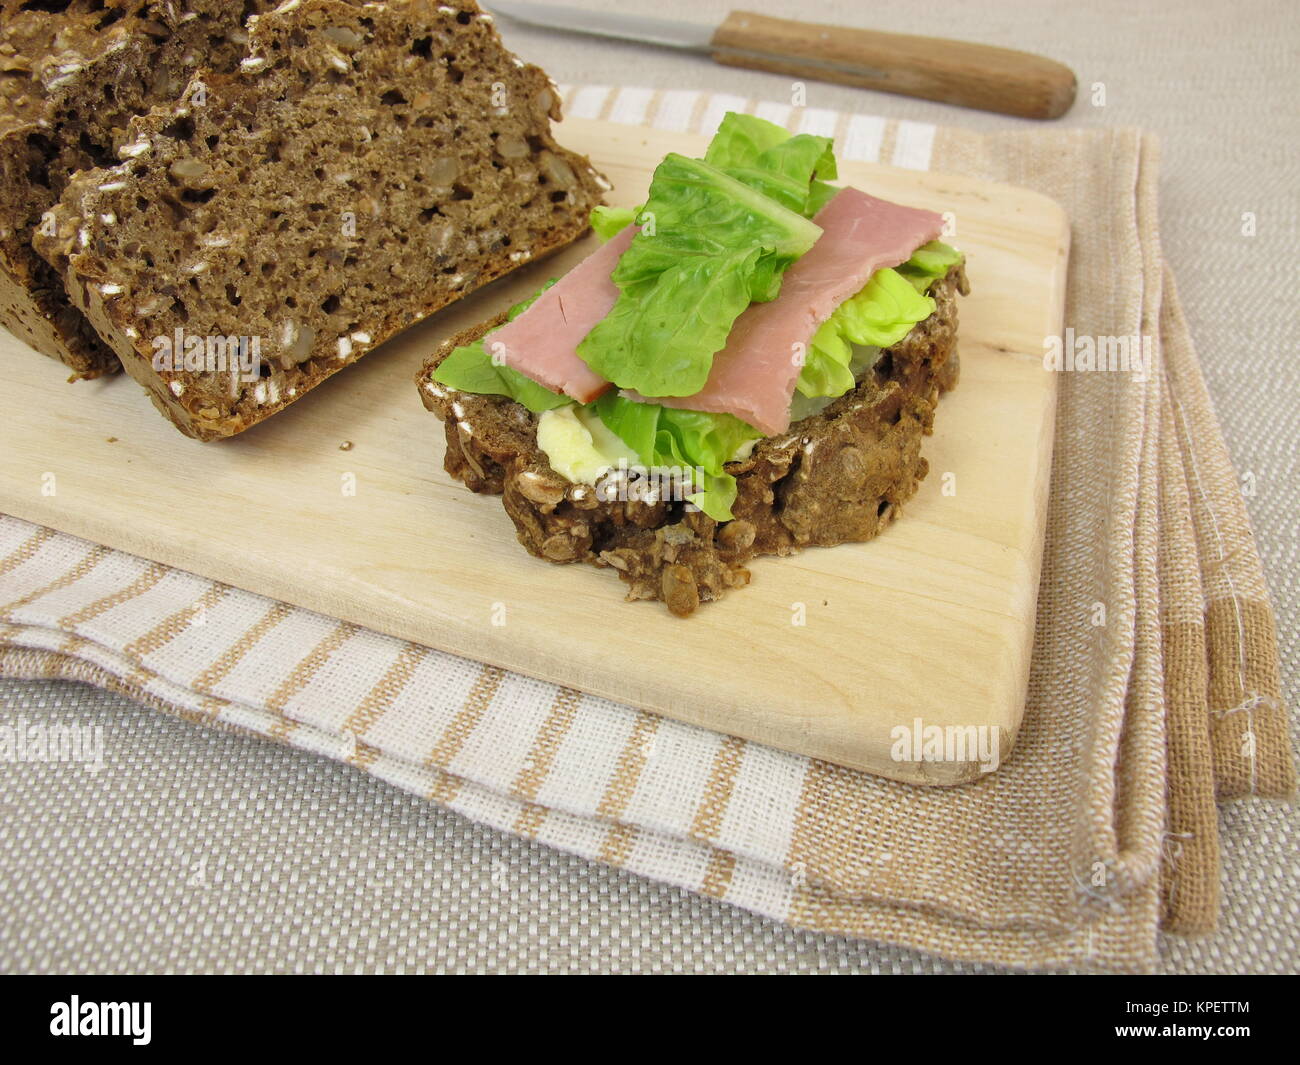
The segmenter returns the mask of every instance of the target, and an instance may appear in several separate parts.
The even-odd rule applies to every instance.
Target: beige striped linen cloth
[[[568,114],[682,130],[711,131],[726,110],[752,111],[803,131],[834,135],[842,157],[969,174],[1037,189],[1062,203],[1073,223],[1073,242],[1066,324],[1089,336],[1154,335],[1158,370],[1143,382],[1125,373],[1062,373],[1049,521],[1028,707],[1016,750],[1001,770],[961,789],[919,789],[758,745],[403,642],[4,516],[0,523],[0,672],[10,677],[65,677],[99,685],[196,722],[239,729],[340,760],[490,825],[810,929],[902,944],[946,956],[1019,966],[1141,972],[1157,962],[1158,928],[1194,934],[1213,928],[1220,900],[1216,801],[1292,794],[1295,773],[1280,693],[1271,607],[1242,500],[1158,244],[1155,145],[1136,130],[1040,130],[992,135],[695,92],[562,86]]]

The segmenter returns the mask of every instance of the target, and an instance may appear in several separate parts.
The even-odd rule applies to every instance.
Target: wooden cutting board
[[[546,564],[524,553],[498,498],[473,495],[442,472],[442,426],[420,403],[412,375],[439,340],[517,300],[592,251],[594,238],[487,287],[371,354],[268,422],[228,442],[204,445],[179,435],[127,377],[67,386],[64,369],[0,330],[6,385],[0,398],[0,511],[386,633],[652,710],[683,721],[903,780],[932,784],[960,783],[980,772],[973,761],[927,761],[895,744],[894,727],[983,725],[997,732],[1004,761],[1021,720],[1031,648],[1053,433],[1056,376],[1042,369],[1043,338],[1061,328],[1069,226],[1059,206],[1029,191],[946,175],[848,162],[840,179],[882,197],[955,214],[954,242],[967,251],[972,295],[960,304],[962,381],[938,410],[936,433],[924,446],[932,471],[899,521],[874,542],[755,561],[751,585],[681,621],[654,602],[627,603],[613,570]],[[630,206],[642,200],[654,166],[668,150],[702,155],[705,138],[570,118],[560,128],[563,143],[587,154],[614,183],[611,202]],[[55,474],[56,495],[42,494],[48,473]]]

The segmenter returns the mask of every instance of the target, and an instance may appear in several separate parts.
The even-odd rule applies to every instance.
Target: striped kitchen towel
[[[1158,371],[1141,384],[1119,374],[1062,374],[1049,519],[1029,701],[1015,756],[1001,770],[960,789],[918,789],[736,739],[398,640],[8,517],[0,517],[0,672],[11,677],[65,677],[103,686],[196,722],[239,729],[341,760],[485,823],[814,930],[885,940],[956,957],[1023,966],[1141,970],[1155,963],[1157,929],[1204,931],[1216,919],[1218,880],[1217,799],[1292,793],[1295,778],[1279,687],[1271,608],[1246,514],[1158,244],[1155,146],[1135,130],[1054,130],[990,135],[713,94],[563,86],[567,114],[687,131],[711,131],[726,110],[751,111],[799,130],[833,135],[844,158],[953,171],[1030,187],[1058,200],[1075,223],[1066,320],[1080,335],[1156,337]],[[1106,602],[1111,620],[1099,637],[1088,621],[1094,602]]]

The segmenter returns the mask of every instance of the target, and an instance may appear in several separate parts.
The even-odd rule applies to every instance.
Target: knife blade
[[[1070,108],[1076,95],[1076,77],[1068,67],[1046,57],[990,45],[796,21],[735,10],[717,27],[641,15],[589,10],[574,6],[530,3],[523,0],[489,0],[489,10],[538,28],[682,49],[707,55],[718,63],[855,86],[1029,118],[1056,119]]]

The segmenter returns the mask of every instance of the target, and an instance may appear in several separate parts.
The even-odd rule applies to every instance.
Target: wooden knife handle
[[[1076,95],[1076,77],[1068,67],[1049,59],[1021,51],[980,44],[786,20],[744,11],[732,11],[711,38],[712,57],[720,63],[879,90],[1018,116],[1041,119],[1057,118],[1069,109]]]

